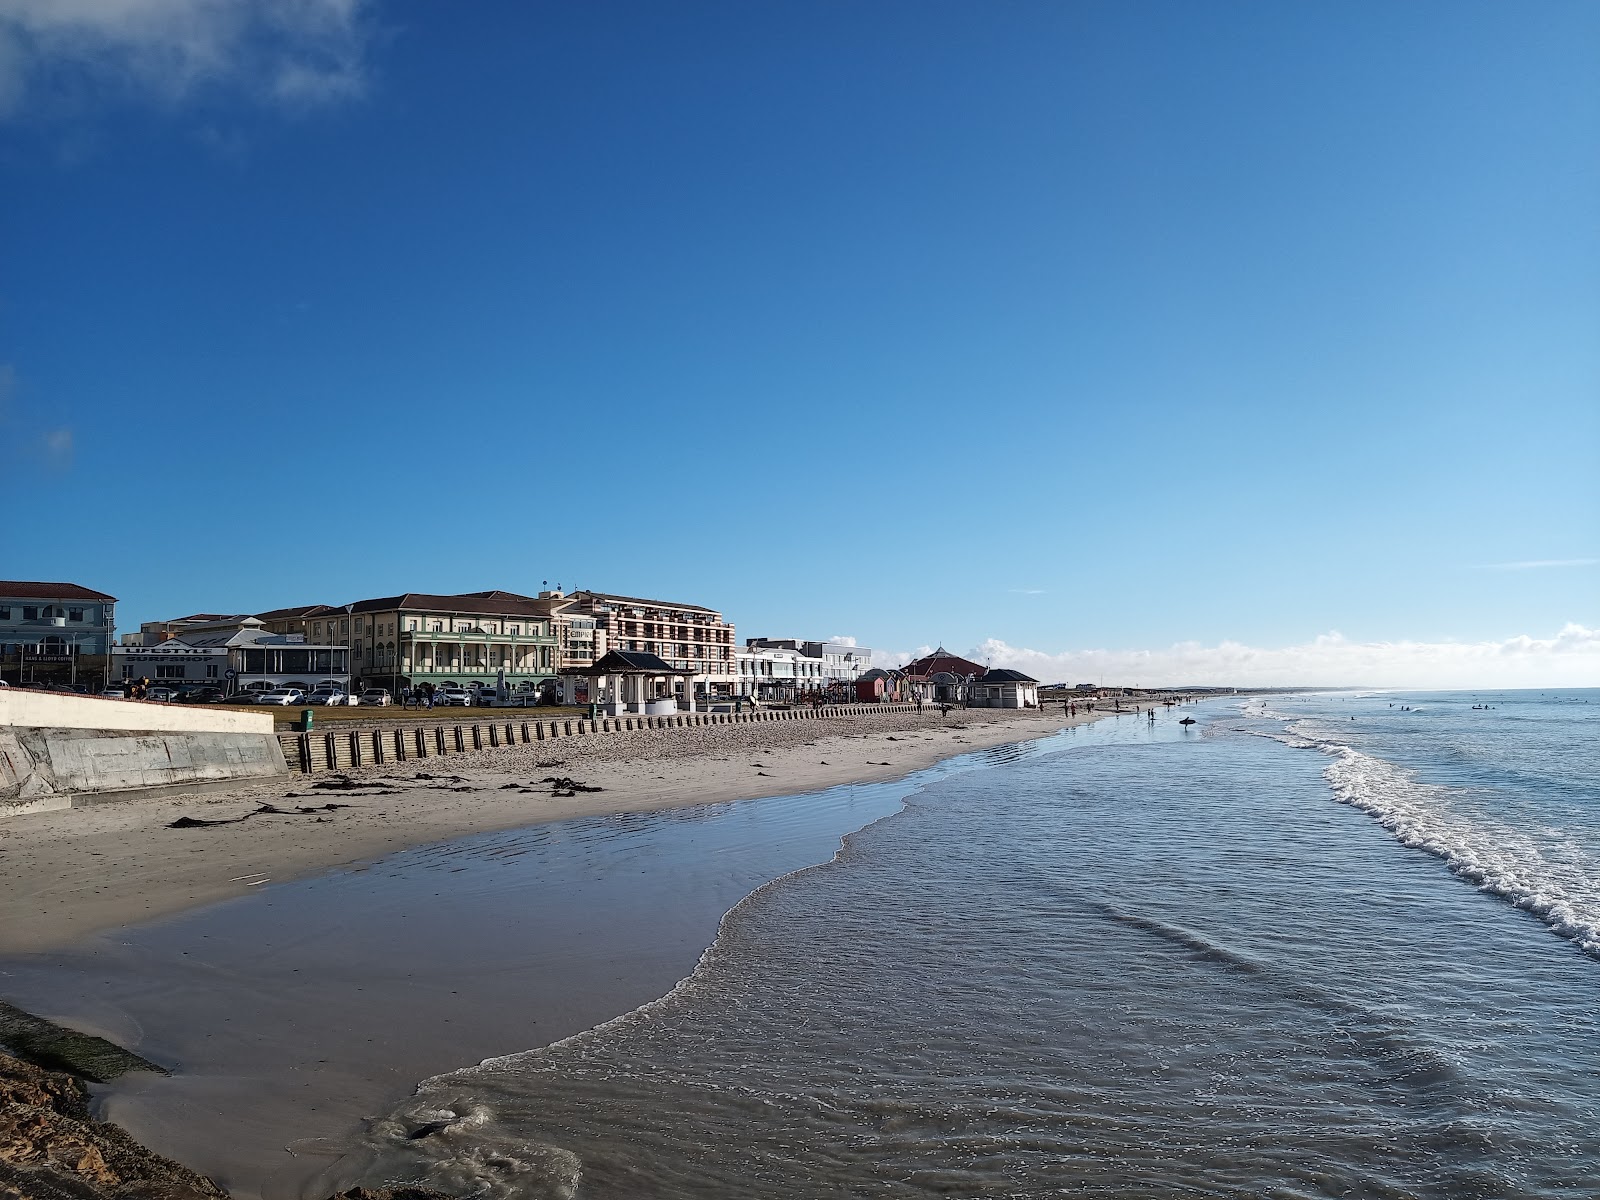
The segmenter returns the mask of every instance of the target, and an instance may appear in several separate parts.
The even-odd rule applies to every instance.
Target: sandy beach
[[[349,795],[324,793],[315,775],[220,793],[106,802],[79,809],[13,817],[0,824],[0,953],[33,952],[66,946],[86,937],[239,896],[270,882],[294,879],[412,847],[473,834],[586,815],[646,811],[815,791],[840,784],[896,778],[963,751],[1046,734],[1100,715],[969,710],[942,716],[931,708],[922,713],[610,734],[484,752],[473,756],[367,768],[350,774],[362,787]],[[261,815],[239,823],[180,829],[168,827],[182,817],[221,822],[268,804],[313,807],[333,802],[347,807],[291,816]],[[603,789],[559,798],[538,781],[554,774]]]

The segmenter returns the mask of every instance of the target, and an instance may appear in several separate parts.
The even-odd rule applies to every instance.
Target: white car
[[[161,702],[171,702],[177,694],[171,689],[162,687],[152,687],[147,692],[145,698],[150,701]]]
[[[99,695],[105,698],[125,698],[125,692],[120,689],[108,688],[101,691]]]
[[[445,687],[435,690],[434,701],[435,706],[450,706],[471,707],[471,697],[467,691],[459,686]]]
[[[347,703],[347,696],[342,690],[325,688],[318,688],[305,697],[305,703],[309,705],[343,705]]]
[[[364,690],[359,699],[359,703],[364,706],[388,706],[391,702],[390,693],[385,689],[375,688]]]
[[[273,690],[259,697],[256,704],[288,706],[305,702],[305,695],[297,689],[285,688]]]

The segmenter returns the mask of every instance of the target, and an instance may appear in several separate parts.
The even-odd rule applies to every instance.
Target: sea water
[[[696,970],[665,997],[576,1037],[426,1080],[412,1099],[372,1125],[335,1174],[424,1183],[488,1197],[1133,1197],[1594,1198],[1600,1182],[1600,692],[1279,695],[1099,722],[929,782],[900,811],[851,836],[834,860],[761,886],[732,911]]]

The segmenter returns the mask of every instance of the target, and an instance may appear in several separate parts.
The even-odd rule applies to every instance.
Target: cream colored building
[[[739,681],[734,625],[723,620],[720,612],[702,606],[582,590],[571,594],[541,593],[541,598],[560,599],[563,603],[559,620],[568,624],[568,650],[579,644],[577,637],[592,633],[595,660],[612,651],[652,654],[694,679],[695,690],[704,695],[734,695]],[[576,622],[593,622],[593,630],[579,630]]]

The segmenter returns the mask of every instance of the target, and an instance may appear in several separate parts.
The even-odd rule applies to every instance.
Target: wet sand
[[[730,905],[767,879],[830,856],[841,834],[894,811],[906,789],[891,782],[951,756],[1052,733],[1065,724],[1058,709],[1047,715],[970,712],[608,735],[352,773],[357,793],[314,794],[308,783],[185,799],[131,802],[18,818],[0,827],[0,948],[0,992],[43,1014],[110,1036],[178,1069],[174,1079],[130,1077],[103,1095],[102,1115],[246,1196],[324,1195],[338,1176],[316,1180],[358,1118],[383,1109],[429,1075],[566,1036],[661,995],[690,970]],[[352,808],[186,829],[167,828],[179,816],[229,820],[267,802],[314,807],[329,799]],[[557,798],[533,781],[565,775],[606,790]],[[693,807],[683,822],[632,816]],[[731,802],[806,793],[805,801]]]
[[[74,810],[19,815],[0,822],[0,954],[43,950],[248,893],[257,888],[455,837],[581,816],[645,811],[814,791],[844,783],[892,779],[964,750],[1042,735],[1069,724],[1057,708],[1046,713],[972,710],[942,717],[931,708],[922,713],[608,734],[355,770],[351,778],[374,785],[356,796],[328,795],[310,785],[325,776],[292,776],[286,781],[205,795],[114,801]],[[264,804],[316,806],[332,801],[352,807],[309,815],[261,816],[236,824],[177,830],[166,827],[180,817],[229,820]],[[534,782],[552,774],[573,776],[606,790],[557,799]],[[406,790],[382,796],[385,780],[401,780]],[[504,787],[511,781],[535,785],[528,793]]]

